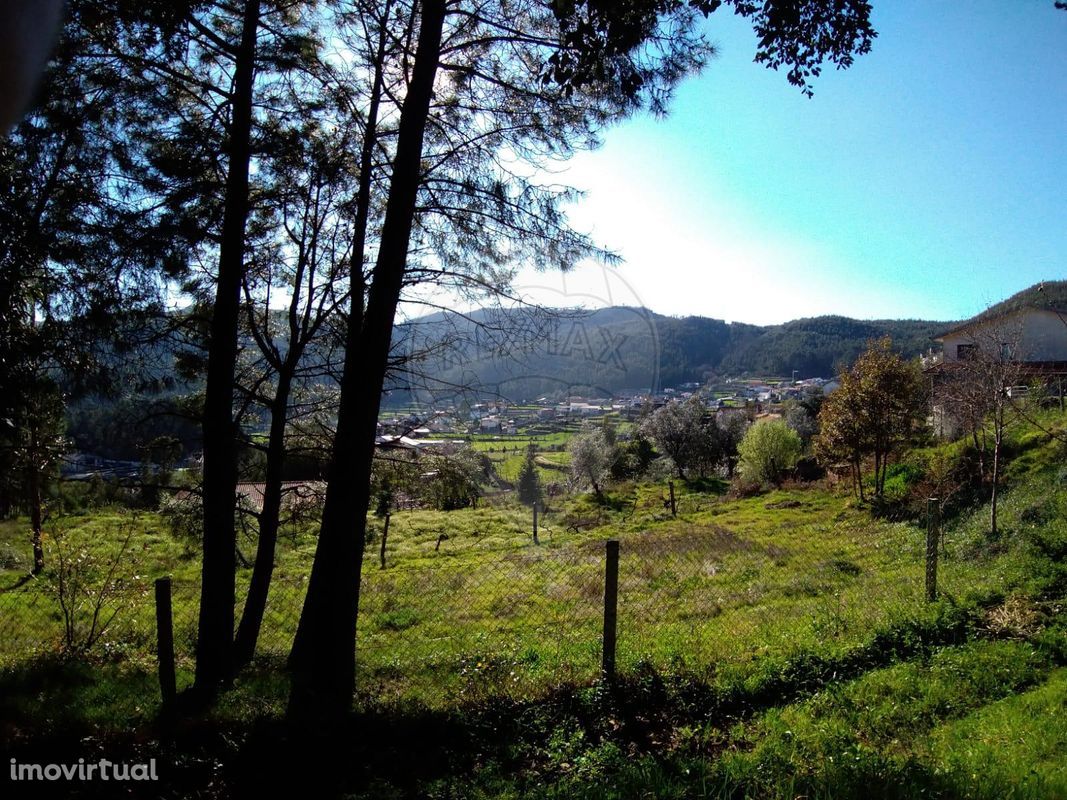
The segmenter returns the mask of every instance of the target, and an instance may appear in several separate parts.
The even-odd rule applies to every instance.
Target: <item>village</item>
[[[622,421],[633,421],[675,401],[685,401],[694,396],[700,396],[709,412],[721,417],[743,413],[753,419],[776,415],[784,401],[796,401],[815,394],[828,394],[838,386],[836,379],[813,378],[797,381],[778,379],[747,379],[739,378],[703,384],[692,382],[654,392],[631,391],[609,398],[570,397],[557,401],[542,397],[528,403],[511,403],[501,400],[470,403],[459,408],[451,404],[439,408],[415,409],[393,413],[384,408],[379,425],[378,446],[418,449],[446,448],[456,439],[535,436],[574,429],[582,421],[599,419],[611,415]]]

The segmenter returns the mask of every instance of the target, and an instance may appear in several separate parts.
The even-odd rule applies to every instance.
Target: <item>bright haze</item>
[[[521,272],[517,282],[529,298],[557,305],[643,305],[665,314],[693,314],[762,324],[829,313],[865,318],[964,319],[1020,289],[1044,279],[1064,278],[1067,248],[1067,12],[1055,10],[1052,0],[939,3],[896,0],[873,3],[877,36],[873,50],[844,72],[829,69],[814,81],[815,97],[809,100],[784,77],[751,62],[757,44],[749,25],[723,8],[708,19],[707,32],[720,51],[702,75],[680,86],[667,119],[635,118],[606,132],[604,147],[571,160],[557,178],[587,193],[569,212],[574,223],[625,259],[618,271],[590,263],[566,276]]]

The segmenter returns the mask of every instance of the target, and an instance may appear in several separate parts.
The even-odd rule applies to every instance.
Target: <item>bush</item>
[[[766,482],[778,484],[796,464],[802,452],[802,443],[797,433],[786,425],[783,420],[759,420],[747,430],[738,448],[740,456],[739,468],[742,478],[749,481]]]
[[[175,538],[183,542],[188,552],[193,552],[200,549],[203,537],[203,502],[198,490],[191,492],[178,494],[164,498],[160,504],[159,513],[167,523],[171,533]],[[235,512],[235,525],[238,536],[246,540],[254,539],[257,531],[256,520],[256,509],[249,498],[243,494],[238,494]]]
[[[138,551],[130,545],[138,528],[130,521],[125,521],[122,526],[124,534],[117,548],[112,548],[79,532],[56,529],[53,534],[54,565],[49,574],[52,592],[60,609],[64,636],[62,643],[66,654],[83,654],[98,644],[117,619],[144,597],[148,588],[138,577]]]
[[[420,498],[430,506],[441,511],[447,511],[476,506],[480,493],[479,480],[486,477],[487,461],[472,453],[464,452],[451,456],[442,456],[423,462],[433,468],[421,475]]]

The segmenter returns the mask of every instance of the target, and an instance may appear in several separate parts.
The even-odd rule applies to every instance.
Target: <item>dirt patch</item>
[[[711,525],[695,525],[683,531],[666,535],[648,534],[623,540],[621,544],[621,552],[625,555],[644,557],[662,554],[700,554],[704,556],[720,556],[735,552],[750,551],[755,545],[723,527]]]

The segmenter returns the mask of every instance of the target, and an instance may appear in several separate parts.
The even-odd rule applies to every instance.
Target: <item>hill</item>
[[[990,307],[975,317],[975,319],[986,319],[999,316],[1023,308],[1040,308],[1060,310],[1067,308],[1067,281],[1045,281],[1029,287]]]
[[[920,320],[888,320],[862,321],[840,316],[826,316],[796,320],[779,325],[760,326],[695,316],[669,317],[642,308],[612,307],[587,312],[559,311],[538,315],[526,310],[484,310],[468,315],[440,313],[413,321],[400,329],[398,349],[409,352],[432,351],[433,355],[418,361],[416,378],[397,381],[395,389],[407,387],[434,394],[462,387],[515,400],[526,400],[553,393],[610,395],[629,390],[646,390],[721,377],[769,376],[830,377],[855,358],[870,339],[890,335],[899,353],[912,357],[928,349],[946,323]],[[393,401],[401,401],[406,392],[394,392]]]
[[[697,316],[669,317],[643,308],[618,306],[591,311],[507,309],[484,309],[466,314],[438,313],[398,326],[393,353],[404,366],[393,375],[385,403],[396,408],[417,401],[465,402],[477,397],[501,397],[517,403],[545,396],[590,395],[599,397],[643,392],[712,378],[778,376],[829,377],[856,358],[869,339],[890,335],[899,353],[912,357],[932,346],[931,338],[949,323],[913,320],[862,321],[840,316],[814,317],[766,327]],[[121,397],[91,397],[72,404],[68,414],[68,434],[80,450],[118,459],[139,459],[141,446],[159,436],[174,436],[191,452],[199,437],[193,400],[202,388],[198,381],[181,379],[175,366],[179,352],[157,342],[151,352],[137,359],[115,356],[115,368],[129,377],[124,383],[134,389]]]

